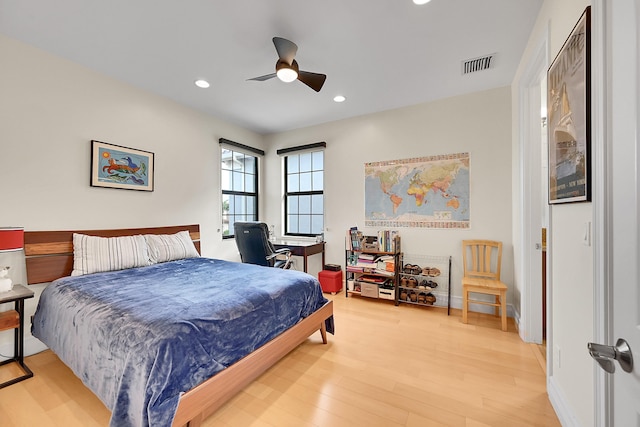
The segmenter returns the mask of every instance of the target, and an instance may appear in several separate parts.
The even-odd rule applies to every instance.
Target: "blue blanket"
[[[247,355],[320,308],[326,302],[317,279],[305,273],[204,258],[192,258],[127,270],[63,278],[51,283],[43,292],[33,322],[32,333],[60,357],[112,412],[111,426],[170,426],[175,415],[180,395]]]

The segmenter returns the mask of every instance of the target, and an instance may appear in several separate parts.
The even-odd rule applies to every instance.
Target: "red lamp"
[[[0,227],[0,252],[15,251],[23,249],[24,241],[24,228],[20,227]]]

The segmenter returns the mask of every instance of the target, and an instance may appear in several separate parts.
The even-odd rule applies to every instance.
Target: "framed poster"
[[[154,191],[154,153],[110,144],[98,141],[92,139],[92,156],[90,185],[96,187],[104,187],[145,191]]]
[[[547,78],[549,163],[549,204],[591,201],[591,164],[590,147],[591,143],[590,50],[590,7],[587,7],[549,68]]]

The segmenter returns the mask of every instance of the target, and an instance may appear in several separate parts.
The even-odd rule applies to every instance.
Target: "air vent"
[[[462,62],[462,74],[464,75],[488,69],[492,66],[495,54],[491,54],[480,57],[466,60]]]

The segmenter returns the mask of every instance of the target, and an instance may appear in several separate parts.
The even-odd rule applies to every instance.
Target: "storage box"
[[[379,288],[379,295],[378,295],[380,299],[395,300],[395,289]]]
[[[318,273],[318,278],[320,282],[323,292],[329,292],[333,294],[342,290],[342,271],[333,271],[323,270]]]
[[[361,295],[367,297],[373,298],[377,298],[379,297],[378,290],[379,286],[375,284],[364,282],[360,282],[361,286]]]

